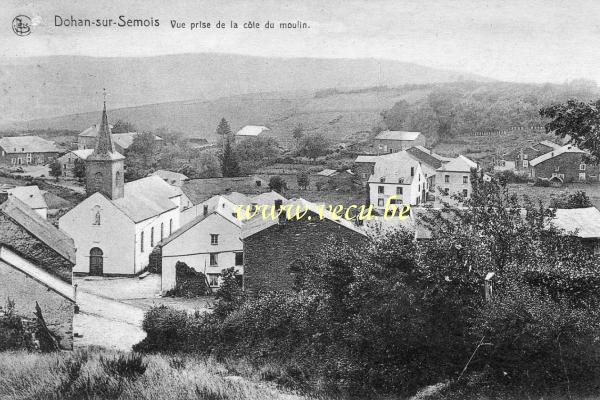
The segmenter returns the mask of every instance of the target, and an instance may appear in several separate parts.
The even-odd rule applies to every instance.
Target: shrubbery
[[[365,248],[332,247],[318,257],[310,257],[297,264],[294,290],[290,292],[269,292],[246,298],[236,285],[224,286],[219,293],[220,298],[214,313],[190,315],[164,307],[149,310],[144,322],[147,338],[137,347],[147,351],[189,351],[221,357],[243,357],[260,366],[277,364],[267,375],[270,380],[298,388],[331,393],[349,393],[365,397],[375,393],[411,393],[426,385],[455,380],[466,366],[465,380],[493,378],[499,385],[542,393],[557,390],[584,391],[600,372],[600,355],[596,341],[600,334],[600,315],[598,311],[600,280],[594,256],[575,239],[565,237],[548,223],[554,214],[540,205],[525,204],[526,215],[515,197],[506,197],[504,187],[495,180],[489,183],[474,174],[472,199],[466,202],[467,208],[431,212],[423,221],[431,229],[433,240],[415,243],[411,233],[403,230],[383,231]],[[487,303],[484,294],[484,279],[489,272],[495,272],[494,297]]]

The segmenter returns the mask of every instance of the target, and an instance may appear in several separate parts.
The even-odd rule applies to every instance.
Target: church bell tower
[[[89,196],[96,192],[100,192],[107,196],[111,200],[120,198],[124,196],[124,156],[115,151],[111,135],[111,130],[108,121],[106,110],[106,99],[104,99],[104,103],[101,122],[98,129],[97,137],[93,152],[86,160],[86,194]]]

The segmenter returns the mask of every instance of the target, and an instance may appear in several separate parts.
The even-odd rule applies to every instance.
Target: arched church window
[[[100,188],[102,185],[102,181],[103,177],[101,172],[97,172],[94,176],[94,185],[96,188]]]

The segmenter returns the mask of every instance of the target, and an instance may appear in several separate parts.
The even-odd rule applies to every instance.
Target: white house
[[[240,238],[244,221],[240,220],[237,215],[238,206],[274,205],[276,200],[285,201],[284,197],[275,192],[270,192],[250,197],[237,192],[233,192],[223,196],[217,195],[183,213],[182,217],[189,221],[171,235],[160,243],[162,260],[162,273],[161,290],[165,292],[174,288],[176,284],[176,270],[175,266],[178,261],[184,262],[190,267],[205,274],[211,287],[216,288],[220,287],[220,275],[223,270],[234,267],[240,276],[244,274],[243,265],[243,244]]]
[[[390,204],[403,204],[418,205],[426,202],[426,193],[429,189],[427,178],[423,171],[422,163],[405,151],[398,152],[378,157],[373,169],[373,174],[369,177],[368,182],[370,204],[376,209],[383,209],[391,196],[396,196],[396,199],[390,199]]]
[[[257,137],[261,136],[262,133],[270,130],[270,129],[264,126],[246,125],[238,131],[236,132],[235,136],[238,137]]]
[[[104,107],[98,139],[94,151],[86,160],[86,184],[87,198],[59,219],[59,228],[73,238],[78,256],[73,273],[96,275],[133,275],[139,273],[147,266],[152,249],[163,239],[179,228],[180,221],[181,189],[170,185],[158,176],[152,176],[124,184],[123,176],[123,156],[114,150],[106,114],[106,105]]]
[[[470,173],[472,169],[478,169],[478,164],[464,156],[460,155],[447,163],[446,163],[437,169],[436,184],[444,193],[449,195],[456,194],[460,194],[465,198],[469,198],[471,194],[471,190]]]

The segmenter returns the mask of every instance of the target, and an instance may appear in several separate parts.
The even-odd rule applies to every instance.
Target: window
[[[366,173],[362,173],[362,177],[363,179],[367,179],[367,174]]]
[[[560,166],[555,166],[555,172],[559,172],[560,170]]]
[[[101,172],[97,172],[94,176],[94,184],[95,188],[99,189],[101,187],[102,183],[102,174]]]
[[[142,231],[140,235],[140,250],[143,254],[144,250],[144,232]]]
[[[579,167],[579,168],[581,171],[585,171],[586,169],[586,165],[585,163],[581,163]]]
[[[214,287],[218,287],[219,285],[219,274],[207,274],[207,275],[209,286]]]
[[[383,194],[384,192],[384,186],[378,186],[378,194]]]
[[[411,167],[410,173],[411,177],[414,176],[414,167]]]
[[[161,241],[164,237],[164,223],[161,222],[160,229],[160,239]]]
[[[236,266],[240,266],[243,265],[243,252],[236,252],[235,255],[235,264]]]
[[[218,253],[210,253],[209,256],[209,265],[212,266],[218,266]]]
[[[403,194],[403,188],[401,187],[396,187],[396,194],[401,195]]]
[[[378,198],[378,207],[384,207],[384,199],[380,198],[379,200]]]
[[[463,176],[463,184],[468,184],[468,181],[469,177],[467,176]]]
[[[468,196],[468,191],[469,190],[465,189],[463,191],[463,197],[467,198],[466,197]]]
[[[169,235],[173,234],[172,233],[172,229],[173,221],[174,220],[170,219],[169,224]]]
[[[447,195],[449,194],[449,188],[444,188],[444,194]]]
[[[445,175],[444,179],[445,183],[449,183],[450,181],[450,177],[449,175]]]
[[[218,245],[218,234],[210,234],[211,244],[212,245]]]
[[[153,247],[154,245],[154,227],[151,227],[150,238],[150,246]]]
[[[523,160],[523,164],[522,162],[523,168],[527,168],[529,164],[528,165],[528,160]]]
[[[115,181],[118,185],[121,181],[121,175],[120,171],[117,171],[115,175]]]
[[[528,159],[528,154],[523,154],[523,159],[526,160]]]

